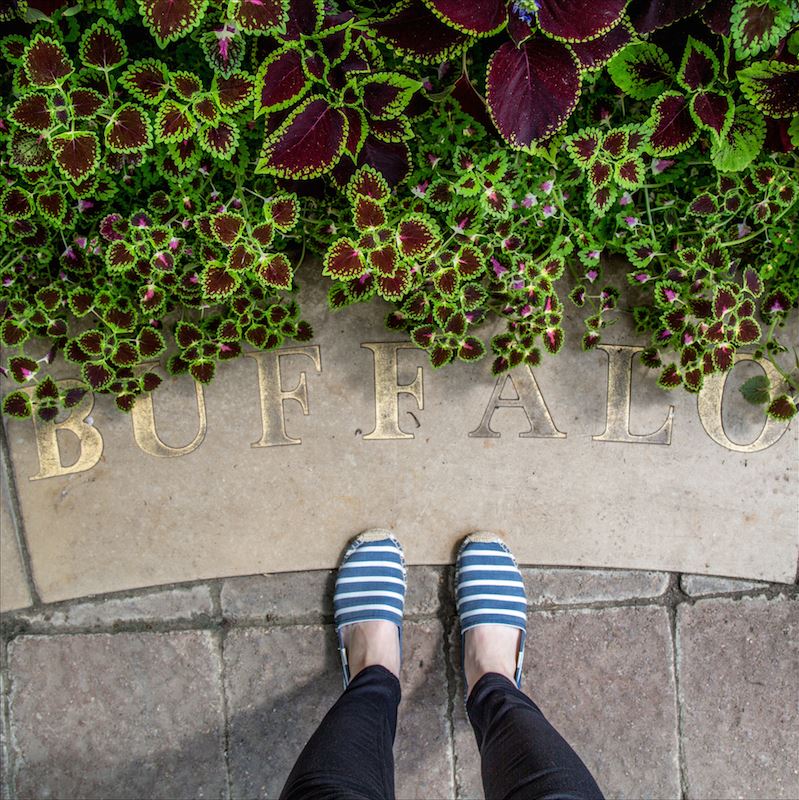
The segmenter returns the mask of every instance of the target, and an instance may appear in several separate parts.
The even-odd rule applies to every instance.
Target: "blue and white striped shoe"
[[[526,614],[527,604],[523,581],[514,557],[504,542],[493,534],[476,533],[466,537],[458,553],[455,578],[457,606],[460,621],[463,651],[465,633],[472,628],[485,625],[500,625],[519,629],[521,633],[515,672],[515,683],[520,689],[526,632]]]
[[[339,568],[336,580],[334,598],[334,619],[342,665],[345,690],[351,680],[347,652],[343,643],[342,630],[347,625],[366,621],[387,620],[395,623],[399,627],[400,649],[402,644],[402,625],[406,585],[406,570],[402,546],[392,534],[383,530],[373,530],[362,534],[355,538],[347,551]]]

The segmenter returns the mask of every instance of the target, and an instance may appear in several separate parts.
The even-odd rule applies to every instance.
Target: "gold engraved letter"
[[[530,429],[519,434],[519,438],[566,438],[567,434],[559,431],[555,425],[530,367],[526,365],[510,373],[499,377],[480,424],[478,428],[468,434],[469,437],[480,438],[500,438],[501,434],[491,429],[490,422],[497,408],[519,408],[524,411]],[[518,395],[515,399],[502,398],[501,395],[509,380]]]
[[[88,391],[80,402],[72,408],[69,417],[61,422],[43,422],[34,414],[33,419],[40,469],[30,480],[37,480],[87,471],[97,464],[103,452],[103,438],[96,428],[85,422],[94,405],[94,395]],[[57,430],[66,430],[72,432],[79,440],[80,454],[75,463],[66,467],[62,465],[57,436]],[[58,382],[59,387],[68,388],[82,386],[81,382],[74,380],[63,380]]]
[[[247,352],[243,354],[255,360],[258,366],[258,376],[263,430],[261,439],[251,444],[252,448],[300,444],[302,440],[287,436],[285,428],[284,405],[285,400],[294,400],[299,403],[305,416],[309,414],[306,373],[302,371],[294,390],[283,391],[280,369],[280,356],[304,355],[312,360],[318,374],[322,371],[320,349],[318,345],[302,347],[293,347],[270,351]]]
[[[365,440],[414,439],[415,435],[402,432],[398,423],[399,406],[398,399],[402,393],[411,395],[415,399],[420,410],[424,410],[423,381],[422,367],[417,367],[416,377],[410,384],[400,385],[398,381],[398,352],[402,349],[417,349],[413,344],[393,342],[389,343],[362,343],[360,347],[372,350],[374,361],[375,402],[375,429],[363,437]]]
[[[150,455],[160,457],[177,457],[189,454],[198,448],[203,441],[207,431],[206,409],[204,399],[204,391],[201,383],[195,382],[195,387],[199,420],[198,432],[193,440],[188,444],[182,447],[172,447],[165,444],[159,437],[156,430],[152,395],[148,392],[138,396],[131,412],[134,439],[141,450]],[[152,362],[141,366],[152,366],[158,362]]]
[[[789,422],[780,422],[764,415],[765,423],[758,437],[749,444],[739,444],[729,439],[723,427],[722,414],[722,402],[725,384],[732,370],[721,373],[716,373],[705,376],[704,385],[697,397],[697,405],[700,421],[708,435],[717,443],[731,451],[751,453],[763,450],[775,444],[783,435],[788,428]],[[754,361],[763,369],[769,380],[773,390],[779,393],[785,390],[783,378],[773,365],[766,359],[755,359],[752,355],[739,353],[734,356],[734,364],[744,361]]]
[[[635,354],[645,348],[625,345],[600,345],[596,347],[606,352],[609,358],[606,427],[604,433],[591,437],[595,441],[630,442],[670,445],[671,441],[674,407],[670,404],[666,420],[659,429],[649,434],[632,434],[629,429],[630,417],[632,371],[632,360]]]

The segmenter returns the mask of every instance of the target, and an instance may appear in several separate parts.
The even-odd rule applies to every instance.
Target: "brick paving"
[[[304,741],[342,689],[331,621],[332,572],[319,571],[217,580],[31,607],[2,615],[0,662],[0,778],[3,798],[275,798]],[[608,798],[799,798],[799,702],[799,588],[795,585],[758,583],[654,572],[524,568],[531,605],[524,687],[589,764]],[[475,744],[463,710],[451,568],[411,567],[403,672],[404,697],[395,749],[398,798],[482,798]]]

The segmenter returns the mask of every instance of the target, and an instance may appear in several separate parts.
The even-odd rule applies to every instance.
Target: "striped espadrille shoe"
[[[355,538],[345,554],[337,574],[334,597],[334,619],[342,665],[345,689],[351,680],[347,651],[343,643],[342,629],[348,625],[365,621],[386,620],[397,624],[402,645],[402,625],[406,584],[406,570],[402,546],[392,534],[383,530],[373,530],[362,534]]]
[[[475,533],[465,539],[458,553],[455,580],[458,612],[460,621],[463,651],[465,633],[472,628],[487,625],[498,625],[516,628],[521,632],[515,672],[515,683],[520,689],[526,632],[526,596],[520,571],[512,554],[504,542],[493,534]]]

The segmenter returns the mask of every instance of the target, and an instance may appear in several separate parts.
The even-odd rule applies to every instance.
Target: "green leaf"
[[[775,118],[787,118],[799,113],[799,65],[773,61],[758,61],[737,72],[741,90],[747,99],[757,108],[768,116]]]
[[[749,379],[740,387],[740,391],[745,400],[750,403],[756,405],[761,405],[769,401],[770,395],[770,382],[767,376],[762,374],[754,376]]]
[[[666,52],[658,46],[648,42],[642,42],[626,46],[608,63],[607,68],[611,77],[618,87],[632,98],[638,100],[645,100],[659,96],[670,84],[674,74],[674,68]]]
[[[732,7],[731,20],[731,32],[737,59],[741,61],[775,47],[791,26],[791,11],[788,3],[778,0],[735,0]]]
[[[718,59],[711,49],[705,44],[689,36],[686,43],[681,62],[676,78],[677,82],[687,91],[694,91],[711,86],[719,76],[719,64]]]
[[[740,105],[736,107],[732,123],[728,131],[713,144],[710,155],[711,161],[720,172],[729,172],[740,171],[749,165],[759,153],[765,140],[766,132],[766,125],[762,114],[753,107],[746,105]]]

